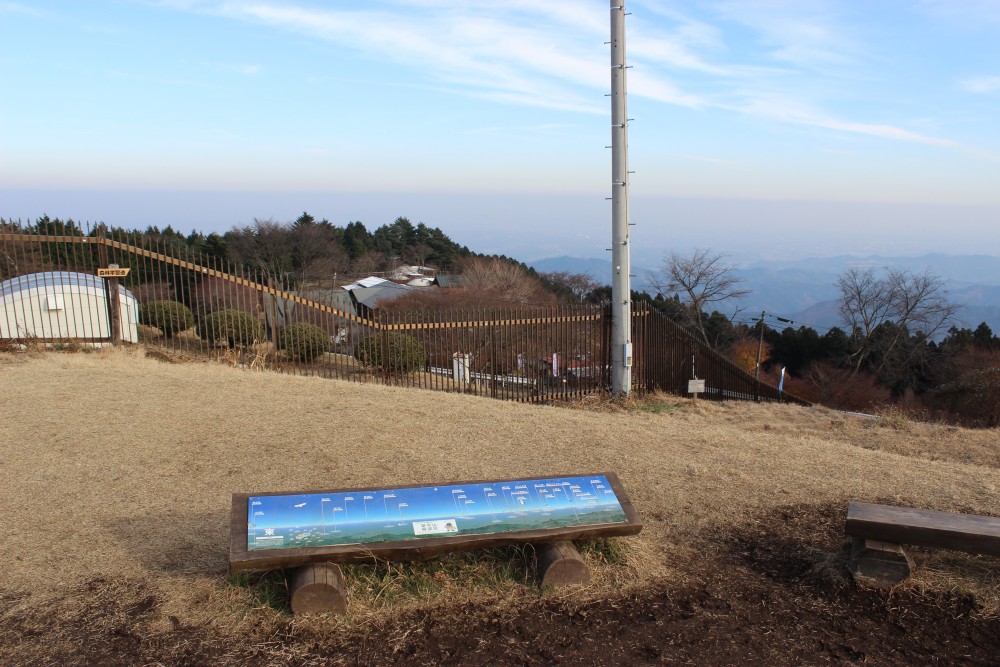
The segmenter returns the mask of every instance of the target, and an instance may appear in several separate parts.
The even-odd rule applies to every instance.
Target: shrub
[[[157,328],[168,338],[179,332],[186,330],[194,325],[194,317],[192,311],[185,305],[175,301],[162,300],[150,302],[144,305],[141,312],[143,323],[149,326]]]
[[[986,368],[969,372],[957,380],[942,386],[932,393],[931,399],[935,408],[943,408],[958,416],[965,425],[992,427],[1000,426],[1000,368]]]
[[[854,372],[850,369],[840,368],[826,362],[816,362],[806,369],[803,379],[808,386],[794,389],[801,398],[822,404],[835,409],[854,411],[868,411],[879,405],[889,404],[892,392],[878,384],[874,377],[864,372]],[[793,391],[793,387],[788,387],[788,391]]]
[[[308,323],[298,323],[284,327],[279,331],[277,341],[278,348],[285,351],[288,356],[294,360],[308,362],[320,357],[330,348],[330,336],[326,331],[315,325]]]
[[[395,332],[389,332],[385,334],[377,333],[369,337],[357,345],[354,350],[354,356],[363,363],[370,366],[395,371],[405,372],[417,370],[423,368],[425,361],[425,351],[423,345],[413,337]]]
[[[230,347],[248,345],[263,339],[263,331],[261,325],[253,315],[248,312],[230,309],[215,312],[203,317],[198,323],[198,332],[200,337],[212,343],[224,342]]]

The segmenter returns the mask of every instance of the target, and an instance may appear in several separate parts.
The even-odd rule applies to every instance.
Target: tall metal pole
[[[755,375],[755,379],[759,380],[762,351],[763,338],[764,334],[764,319],[767,311],[762,311],[759,324],[760,330],[759,344],[757,354]]]
[[[628,143],[627,138],[628,123],[626,95],[625,9],[623,0],[610,0],[611,38],[612,162],[612,235],[611,382],[613,395],[629,395],[631,388],[632,345],[630,267],[628,163],[627,156]]]

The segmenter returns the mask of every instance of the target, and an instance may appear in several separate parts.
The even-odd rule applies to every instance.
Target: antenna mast
[[[628,123],[626,97],[625,9],[623,0],[610,0],[611,42],[612,161],[612,282],[611,327],[611,382],[613,395],[629,395],[631,388],[632,347],[630,268],[628,143],[627,139]]]

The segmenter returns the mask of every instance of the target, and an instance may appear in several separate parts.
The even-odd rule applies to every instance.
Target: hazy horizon
[[[603,258],[610,243],[610,205],[599,196],[525,193],[400,193],[84,191],[0,191],[2,216],[31,222],[42,215],[93,223],[100,222],[132,229],[169,225],[180,231],[224,232],[234,227],[251,224],[255,218],[290,222],[305,212],[340,226],[359,220],[371,231],[402,216],[441,229],[457,242],[483,254],[503,254],[525,262],[565,255],[586,258]],[[665,253],[706,246],[744,263],[758,259],[790,260],[843,255],[919,256],[934,252],[957,255],[983,254],[1000,256],[1000,233],[980,234],[1000,220],[1000,207],[850,202],[767,201],[763,200],[632,196],[633,262],[642,265],[658,264]]]

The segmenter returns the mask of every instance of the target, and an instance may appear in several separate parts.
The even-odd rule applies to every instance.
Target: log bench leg
[[[859,583],[873,585],[879,587],[889,587],[897,585],[909,577],[912,569],[912,561],[900,545],[854,536],[849,564],[849,570]]]
[[[536,551],[538,580],[541,587],[551,586],[556,587],[572,585],[585,585],[589,583],[591,578],[590,570],[571,541],[560,541],[538,545]]]
[[[289,586],[291,609],[294,614],[343,613],[346,609],[346,600],[343,576],[339,566],[332,563],[317,563],[300,567],[292,571]]]

